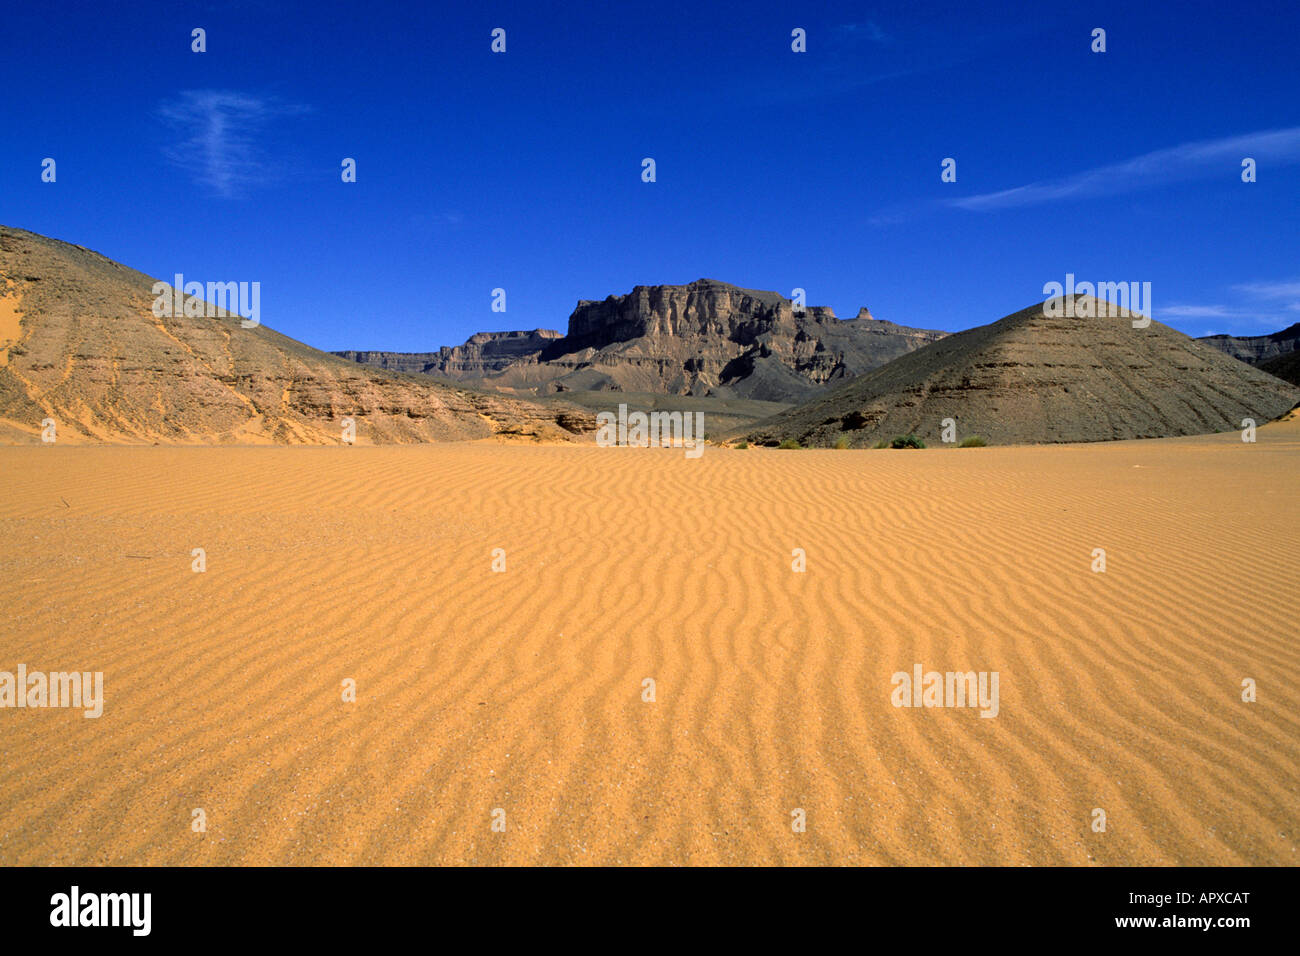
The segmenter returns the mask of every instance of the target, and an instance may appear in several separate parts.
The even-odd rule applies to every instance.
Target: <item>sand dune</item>
[[[1100,445],[901,451],[710,450],[695,462],[672,450],[466,445],[346,448],[2,447],[0,668],[103,670],[106,701],[99,720],[66,710],[0,710],[0,864],[526,864],[1295,864],[1300,653],[1291,584],[1300,574],[1300,420],[1261,428],[1256,446],[1229,435]],[[999,671],[1000,713],[893,707],[891,675],[919,663],[931,669]],[[1242,678],[1258,681],[1258,703],[1240,701]],[[806,549],[807,573],[791,572],[791,549]],[[1107,573],[1089,570],[1095,547],[1107,549]],[[207,549],[207,572],[191,571],[194,547]],[[341,701],[343,679],[357,680],[358,702]],[[792,809],[806,810],[807,832],[791,832]],[[1090,830],[1093,808],[1107,811],[1106,833]],[[656,680],[657,702],[641,701],[643,678]],[[506,549],[506,571],[492,572],[492,548]],[[506,832],[491,832],[493,809],[506,810]],[[206,811],[207,832],[191,831],[193,809]]]

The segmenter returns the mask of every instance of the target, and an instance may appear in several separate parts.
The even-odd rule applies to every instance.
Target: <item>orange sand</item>
[[[0,668],[103,670],[107,703],[98,721],[67,710],[0,710],[0,864],[576,863],[691,864],[1296,864],[1300,671],[1294,588],[1300,576],[1300,421],[1264,427],[1255,446],[1230,436],[1085,446],[851,452],[710,449],[694,462],[677,451],[479,444],[367,448],[16,447],[0,449]],[[924,668],[1000,672],[1000,713],[892,707],[891,674]],[[1241,702],[1242,678],[1258,681],[1258,703]],[[207,573],[190,571],[194,547],[207,549]],[[806,549],[807,573],[791,572],[791,549]],[[1089,570],[1095,547],[1107,549],[1107,573]],[[357,680],[357,703],[340,700],[343,679]],[[806,810],[807,832],[791,832],[792,809]],[[1090,830],[1093,808],[1107,811],[1106,833]],[[492,548],[506,549],[506,572],[492,572]],[[506,832],[491,832],[493,808],[506,810]],[[645,677],[657,681],[657,702],[641,701]],[[206,833],[191,831],[192,809],[206,811]]]
[[[13,280],[3,279],[4,284],[0,289],[0,367],[7,366],[9,358],[9,350],[20,342],[22,334],[21,296],[12,292]]]

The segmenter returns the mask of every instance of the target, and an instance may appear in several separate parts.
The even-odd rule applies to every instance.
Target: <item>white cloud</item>
[[[1280,307],[1292,312],[1300,312],[1300,281],[1294,280],[1244,283],[1233,285],[1233,290],[1265,303],[1264,308],[1275,308]]]
[[[1221,305],[1172,305],[1162,307],[1160,311],[1165,315],[1183,318],[1231,318],[1238,317],[1238,313]]]
[[[1300,162],[1300,126],[1211,140],[1198,141],[1147,153],[1124,161],[1065,177],[994,192],[949,200],[947,205],[974,211],[990,211],[1049,202],[1119,194],[1166,185],[1173,182],[1216,176],[1239,177],[1241,160],[1247,157],[1276,166]]]
[[[268,123],[273,119],[304,112],[305,108],[236,91],[192,90],[181,92],[177,98],[162,105],[158,113],[177,137],[163,152],[169,160],[186,171],[199,183],[219,195],[229,197],[240,195],[249,187],[271,179],[271,167],[263,158],[259,140]]]
[[[1233,290],[1252,296],[1265,299],[1293,299],[1300,300],[1300,281],[1282,281],[1280,282],[1246,283],[1234,285]]]
[[[887,34],[873,21],[865,21],[861,23],[853,23],[841,25],[839,29],[842,33],[851,38],[862,37],[879,44],[885,44],[891,42],[892,38]]]
[[[464,215],[457,211],[414,213],[408,219],[413,226],[422,227],[455,226],[464,223]]]
[[[1177,304],[1161,307],[1159,314],[1163,317],[1190,319],[1216,319],[1225,321],[1217,324],[1213,331],[1228,332],[1232,334],[1261,335],[1293,324],[1289,313],[1300,312],[1300,281],[1292,280],[1251,282],[1234,284],[1229,288],[1240,297],[1238,303],[1230,306],[1215,304]]]

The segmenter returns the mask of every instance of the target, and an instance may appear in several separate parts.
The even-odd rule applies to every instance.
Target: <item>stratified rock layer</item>
[[[909,328],[873,318],[864,307],[853,320],[839,320],[830,308],[810,307],[796,312],[791,302],[777,293],[744,289],[714,280],[702,279],[687,285],[637,286],[627,295],[577,303],[564,336],[545,330],[515,333],[484,333],[455,348],[433,353],[337,353],[361,362],[411,371],[421,371],[524,393],[546,394],[580,389],[736,398],[783,402],[807,399],[831,384],[865,372],[944,336],[943,332]]]
[[[355,419],[357,444],[469,439],[502,434],[565,439],[595,426],[592,414],[557,402],[542,404],[484,394],[417,377],[368,368],[309,347],[264,326],[242,329],[238,316],[158,318],[152,313],[154,279],[89,250],[11,227],[0,227],[0,310],[17,318],[0,338],[0,441],[40,442],[43,420],[54,419],[58,441],[197,443],[340,443],[343,418]]]
[[[851,447],[867,447],[900,435],[915,434],[931,444],[941,443],[944,419],[954,419],[957,441],[976,434],[993,444],[1083,442],[1199,434],[1239,429],[1247,417],[1261,424],[1284,414],[1300,400],[1300,390],[1158,322],[1136,329],[1127,311],[1115,317],[1094,317],[1106,304],[1086,296],[1075,298],[1075,313],[1092,311],[1093,317],[1051,317],[1041,303],[985,326],[958,333],[902,357],[827,394],[743,430],[748,440],[767,445],[793,439],[805,445],[826,446],[845,440]]]
[[[1289,327],[1271,334],[1261,336],[1241,337],[1226,335],[1203,336],[1197,340],[1235,358],[1253,365],[1259,365],[1266,361],[1283,356],[1300,349],[1300,323],[1296,323]]]
[[[562,333],[552,330],[539,329],[530,331],[487,332],[473,334],[462,346],[441,348],[437,353],[410,353],[348,350],[331,353],[349,360],[395,371],[417,374],[433,374],[459,380],[482,378],[502,372],[517,363],[532,360],[550,343],[562,337]]]

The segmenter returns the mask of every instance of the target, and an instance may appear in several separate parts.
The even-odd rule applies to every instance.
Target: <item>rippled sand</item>
[[[434,863],[1295,864],[1299,812],[1300,657],[1294,587],[1300,576],[1300,421],[1263,428],[1254,446],[1233,435],[1104,445],[913,451],[709,450],[696,461],[678,451],[480,444],[367,448],[18,447],[0,450],[0,670],[103,670],[107,700],[99,720],[66,710],[0,709],[0,864]],[[1000,710],[894,708],[892,673],[924,669],[999,672]],[[1257,680],[1258,702],[1241,701],[1242,678]],[[1093,548],[1107,550],[1107,572],[1091,571]],[[792,549],[806,550],[807,572],[792,572]],[[207,572],[190,570],[197,547],[207,551]],[[356,703],[341,700],[344,679],[356,679]],[[1106,832],[1091,830],[1094,808],[1106,810]],[[792,832],[794,809],[806,811],[807,832]],[[506,571],[493,572],[493,548],[505,549]],[[206,833],[192,830],[193,809],[205,811]],[[642,701],[644,679],[655,680],[656,702]],[[495,809],[505,810],[505,833],[491,830]]]

